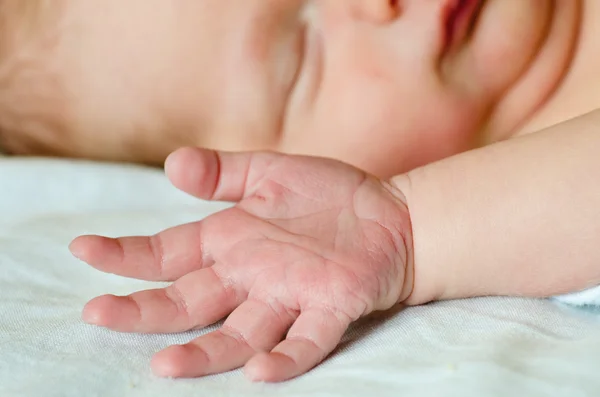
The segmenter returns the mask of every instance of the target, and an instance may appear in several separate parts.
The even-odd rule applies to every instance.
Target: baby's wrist
[[[412,216],[414,212],[413,208],[418,204],[414,194],[413,181],[410,174],[406,173],[391,178],[389,182],[392,187],[393,194],[402,202],[406,209],[407,218],[405,236],[405,242],[407,254],[407,259],[405,276],[404,289],[400,298],[400,303],[410,306],[424,304],[437,299],[444,294],[442,292],[443,287],[441,283],[442,278],[436,277],[437,272],[419,261],[418,248],[418,242],[415,238],[419,238],[418,232],[418,227],[417,220]]]
[[[404,217],[401,221],[403,223],[399,229],[402,230],[403,247],[404,251],[395,253],[403,258],[404,264],[404,276],[402,280],[403,285],[398,300],[399,303],[404,303],[412,295],[414,288],[414,259],[413,238],[411,220],[405,193],[393,180],[384,183],[384,185],[394,197],[399,207],[401,206]]]

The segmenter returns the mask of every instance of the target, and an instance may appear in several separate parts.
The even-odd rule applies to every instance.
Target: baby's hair
[[[14,43],[15,39],[22,39],[33,34],[41,16],[41,12],[43,8],[48,7],[48,1],[38,0],[30,0],[26,1],[14,0],[4,0],[0,2],[0,25],[2,32],[0,38],[3,52],[9,50]]]
[[[0,0],[0,148],[9,152],[25,154],[30,153],[45,154],[50,151],[56,151],[56,145],[60,145],[60,136],[65,126],[65,97],[56,68],[54,55],[60,45],[61,36],[60,32],[61,16],[64,0]]]

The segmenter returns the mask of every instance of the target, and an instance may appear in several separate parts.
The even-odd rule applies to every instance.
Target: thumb
[[[282,155],[266,152],[242,152],[238,153],[217,151],[191,147],[177,150],[167,157],[165,164],[165,172],[173,185],[184,192],[204,200],[210,200],[236,202],[241,200],[250,194],[255,181],[261,177],[272,162]]]

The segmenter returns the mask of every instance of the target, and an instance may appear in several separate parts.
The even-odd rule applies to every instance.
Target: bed
[[[600,396],[600,311],[542,299],[486,298],[443,302],[377,314],[354,325],[332,356],[310,373],[295,380],[278,385],[250,384],[239,371],[200,379],[184,380],[158,379],[151,374],[148,363],[153,352],[174,343],[183,343],[208,330],[172,335],[120,334],[84,324],[80,319],[81,308],[88,299],[103,293],[125,294],[152,284],[99,273],[70,256],[67,246],[72,238],[83,233],[115,235],[153,233],[165,227],[201,218],[226,205],[198,201],[172,188],[160,170],[142,167],[77,161],[0,157],[0,397],[53,396],[146,396],[368,396],[506,396],[512,394],[527,396]]]

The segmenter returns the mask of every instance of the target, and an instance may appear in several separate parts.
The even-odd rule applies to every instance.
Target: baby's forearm
[[[406,195],[413,227],[415,275],[413,292],[407,303],[416,304],[434,300],[489,295],[517,295],[543,297],[579,290],[600,284],[600,110],[546,130],[459,155],[415,170],[392,180]]]

